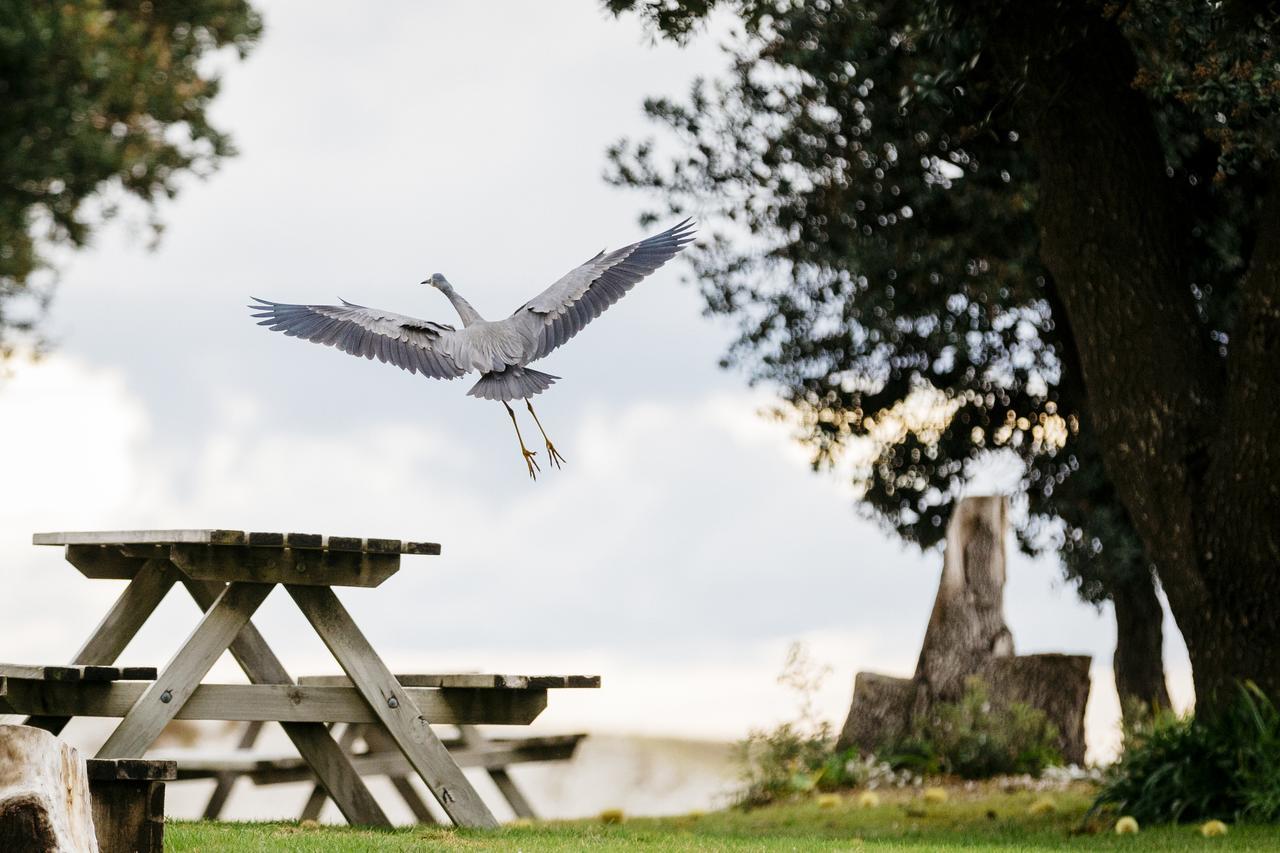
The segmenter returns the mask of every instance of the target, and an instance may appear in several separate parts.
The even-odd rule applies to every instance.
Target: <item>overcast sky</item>
[[[603,183],[604,148],[621,136],[650,134],[639,108],[646,94],[682,94],[691,78],[723,66],[712,37],[683,50],[651,43],[635,19],[612,20],[592,1],[392,4],[263,2],[266,36],[248,62],[230,67],[213,115],[243,152],[207,182],[192,181],[162,215],[169,227],[155,252],[127,221],[102,230],[93,247],[67,259],[51,319],[56,353],[0,382],[0,442],[5,479],[0,511],[0,659],[47,663],[69,657],[120,589],[117,582],[84,580],[53,550],[29,545],[33,530],[213,527],[439,540],[443,556],[412,558],[382,588],[341,593],[372,641],[397,668],[600,672],[605,689],[555,697],[539,724],[545,730],[635,731],[732,738],[793,715],[794,701],[774,679],[795,639],[833,669],[819,700],[834,725],[841,723],[856,669],[910,674],[932,602],[942,558],[904,547],[855,514],[848,486],[812,472],[785,429],[757,415],[769,397],[715,366],[729,331],[700,316],[700,300],[672,263],[538,367],[565,378],[538,400],[540,417],[569,464],[530,483],[502,408],[464,396],[472,380],[440,383],[265,331],[248,318],[247,296],[305,303],[347,300],[454,323],[449,303],[418,281],[442,271],[482,314],[500,318],[594,252],[645,237],[635,219],[648,200]],[[1012,555],[1006,610],[1019,652],[1070,651],[1096,655],[1089,737],[1097,755],[1114,745],[1117,710],[1109,666],[1115,631],[1109,613],[1079,603],[1052,563]],[[285,596],[277,591],[255,620],[297,675],[337,669]],[[195,608],[175,594],[125,656],[128,662],[160,665],[194,624]],[[1175,703],[1190,693],[1185,651],[1170,625],[1169,664]]]

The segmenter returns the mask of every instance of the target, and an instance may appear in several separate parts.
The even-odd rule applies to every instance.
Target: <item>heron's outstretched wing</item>
[[[260,325],[314,342],[333,346],[350,354],[390,363],[414,373],[420,372],[432,378],[452,379],[467,373],[444,350],[448,348],[449,338],[458,332],[451,326],[348,303],[344,299],[342,306],[282,304],[255,298],[250,306]]]
[[[538,337],[535,353],[528,361],[543,357],[572,338],[588,323],[623,296],[639,281],[656,270],[692,241],[695,227],[691,219],[687,219],[668,230],[607,254],[602,252],[570,272],[515,312],[509,320],[524,324],[532,320]]]

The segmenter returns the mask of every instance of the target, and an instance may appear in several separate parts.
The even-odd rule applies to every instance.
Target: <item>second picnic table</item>
[[[598,676],[497,677],[466,676],[440,677],[430,687],[405,685],[386,667],[333,591],[334,586],[375,587],[399,570],[401,555],[437,555],[439,544],[290,533],[247,533],[231,529],[36,533],[33,544],[65,546],[67,560],[88,578],[128,579],[129,584],[68,667],[0,665],[0,711],[32,715],[27,722],[56,732],[77,715],[123,718],[96,755],[100,758],[141,758],[172,719],[279,722],[318,781],[351,824],[391,825],[348,755],[333,738],[325,723],[361,724],[378,732],[401,753],[455,825],[493,828],[497,822],[430,725],[528,724],[546,707],[548,687],[599,687]],[[344,672],[345,677],[295,682],[249,619],[277,584],[283,585]],[[167,665],[157,671],[111,666],[174,584],[183,585],[205,613],[196,627]],[[202,684],[217,659],[229,649],[252,684]]]

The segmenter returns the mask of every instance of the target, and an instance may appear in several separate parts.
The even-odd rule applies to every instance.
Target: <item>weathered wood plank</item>
[[[287,721],[282,717],[277,717],[296,749],[312,766],[320,783],[324,785],[346,819],[351,825],[390,826],[390,821],[358,774],[354,771],[346,754],[333,740],[321,721]],[[229,649],[250,681],[258,685],[269,684],[292,686],[293,679],[251,622],[242,629]],[[188,578],[183,581],[185,587],[202,610],[207,610],[214,604],[223,587],[221,583],[195,581]]]
[[[173,719],[302,723],[346,722],[371,724],[379,720],[355,688],[280,685],[203,684],[196,688]],[[11,679],[0,680],[0,713],[33,714],[79,717],[125,717],[150,686],[144,682],[61,683]],[[496,691],[408,688],[407,693],[424,717],[437,724],[474,723],[478,724],[529,725],[546,707],[546,691]]]
[[[216,661],[226,650],[273,588],[270,584],[234,583],[229,585],[205,614],[196,628],[153,683],[145,685],[145,690],[135,705],[99,750],[95,758],[130,758],[141,757],[185,703]]]
[[[66,560],[86,577],[93,579],[132,579],[142,567],[149,557],[166,556],[162,554],[150,553],[126,553],[126,546],[86,545],[67,545],[64,554]]]
[[[384,726],[454,824],[466,827],[496,828],[498,823],[430,727],[428,719],[405,688],[401,687],[355,624],[333,591],[327,587],[310,587],[289,584],[286,588],[342,668],[378,716]],[[498,696],[510,694],[492,691],[474,691],[479,693]]]
[[[172,530],[91,531],[50,532],[33,534],[32,545],[108,545],[131,544],[169,544],[178,543],[227,545],[244,543],[243,531],[207,529],[180,529]]]
[[[160,759],[101,759],[94,758],[85,760],[90,780],[155,781],[169,781],[177,778],[177,761]]]
[[[404,542],[402,545],[402,553],[413,555],[439,555],[441,552],[441,547],[439,543],[419,542]]]
[[[476,673],[453,673],[449,674],[398,674],[394,676],[402,686],[483,689],[547,689],[570,688],[600,688],[601,676],[577,675],[523,675]],[[350,685],[350,679],[344,675],[320,675],[316,676],[303,676],[298,679],[299,684],[313,685],[340,686]]]
[[[314,533],[276,532],[209,529],[181,529],[175,530],[92,531],[35,533],[32,539],[34,545],[60,545],[84,548],[130,546],[138,547],[180,544],[214,546],[246,546],[278,549],[287,547],[303,550],[326,550],[381,554],[439,555],[439,543],[403,541],[396,539],[329,536]]]
[[[570,760],[583,735],[540,737],[502,741],[490,741],[478,746],[467,746],[456,740],[443,741],[460,767],[489,769],[524,763],[534,763]],[[259,785],[294,783],[313,778],[306,761],[295,756],[278,756],[267,758],[225,756],[176,757],[179,780],[213,778],[225,774],[244,775]],[[412,774],[414,770],[393,742],[380,740],[374,736],[375,748],[352,756],[353,766],[364,776],[390,776]]]
[[[98,665],[29,665],[0,663],[0,676],[38,680],[67,682],[90,681],[143,680],[152,680],[157,676],[157,669],[149,667],[121,667]]]
[[[113,663],[169,591],[179,574],[165,561],[152,561],[144,563],[88,639],[72,659],[75,664],[109,665]],[[57,735],[65,726],[69,718],[33,717],[26,721],[27,725],[38,727]]]
[[[171,546],[169,558],[183,573],[195,580],[210,581],[232,581],[258,583],[290,583],[306,585],[376,587],[399,570],[400,558],[398,554],[378,554],[348,553],[319,550],[253,548],[248,546],[216,548],[178,544]]]

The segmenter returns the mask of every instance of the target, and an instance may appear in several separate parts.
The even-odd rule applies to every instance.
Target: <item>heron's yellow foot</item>
[[[536,481],[537,475],[540,469],[535,458],[537,453],[526,448],[522,447],[522,451],[528,470],[529,476]]]
[[[545,441],[548,458],[553,466],[559,469],[563,463],[567,461],[556,449],[550,440]]]

